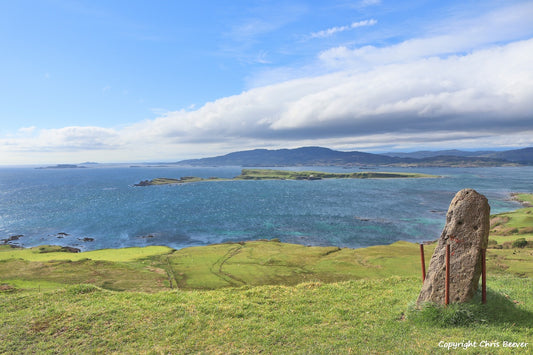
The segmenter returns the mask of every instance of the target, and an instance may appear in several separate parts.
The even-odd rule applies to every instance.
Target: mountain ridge
[[[184,160],[173,163],[177,165],[202,166],[241,166],[245,167],[306,166],[406,166],[419,167],[444,166],[460,167],[526,165],[533,165],[533,147],[514,150],[495,152],[488,151],[466,152],[458,150],[430,151],[423,151],[411,153],[396,153],[402,156],[396,156],[386,155],[394,153],[378,154],[355,151],[339,151],[323,147],[312,146],[292,149],[279,149],[275,150],[259,149],[232,152],[224,155],[195,159]]]

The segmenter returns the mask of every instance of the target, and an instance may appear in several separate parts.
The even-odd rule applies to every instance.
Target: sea
[[[215,181],[159,186],[135,187],[138,182],[159,177],[176,178],[188,176],[231,178],[240,174],[242,167],[199,167],[105,165],[98,164],[85,168],[55,169],[37,169],[33,167],[0,167],[0,240],[12,239],[9,244],[27,247],[49,244],[75,247],[83,251],[99,249],[155,245],[165,245],[176,249],[217,243],[279,238],[283,242],[317,246],[334,246],[356,248],[388,244],[401,240],[416,242],[436,240],[440,236],[449,204],[455,193],[464,188],[473,188],[488,198],[492,214],[519,209],[521,205],[509,197],[512,192],[533,192],[533,167],[453,168],[372,168],[373,171],[416,172],[438,175],[439,178],[407,179],[333,179],[309,181],[276,180],[264,181]],[[340,172],[370,171],[357,168],[327,167],[299,167],[283,169]]]

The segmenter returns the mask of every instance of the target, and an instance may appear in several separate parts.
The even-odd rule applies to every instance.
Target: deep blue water
[[[493,213],[512,210],[521,207],[508,199],[511,192],[533,192],[533,167],[507,168],[436,168],[414,169],[389,168],[373,170],[420,172],[441,175],[439,179],[349,179],[310,181],[235,181],[203,182],[180,185],[133,187],[138,181],[160,177],[202,176],[232,177],[240,173],[240,167],[208,168],[161,167],[133,168],[116,166],[79,169],[0,168],[0,240],[15,235],[23,235],[16,243],[25,246],[53,244],[74,246],[86,250],[132,246],[167,245],[175,248],[231,241],[278,238],[283,241],[308,245],[332,245],[355,248],[381,244],[388,244],[398,240],[421,241],[438,239],[444,223],[446,210],[455,193],[463,188],[473,188],[487,196]],[[307,169],[341,172],[358,171],[331,167]],[[82,241],[90,237],[95,241]]]

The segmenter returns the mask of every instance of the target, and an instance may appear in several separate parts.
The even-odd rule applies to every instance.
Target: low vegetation
[[[321,354],[344,353],[372,354],[385,353],[448,353],[446,346],[456,343],[488,341],[493,344],[498,344],[498,348],[475,348],[474,353],[511,353],[517,350],[524,354],[530,349],[533,336],[533,316],[531,279],[514,277],[491,277],[489,283],[488,305],[480,306],[478,298],[470,304],[448,308],[433,307],[417,311],[411,306],[420,288],[419,278],[398,276],[379,279],[366,279],[334,283],[308,282],[293,286],[280,285],[230,288],[207,291],[190,291],[174,290],[151,294],[135,292],[110,292],[91,285],[75,285],[55,290],[44,291],[15,289],[1,292],[0,353],[221,353],[306,353]],[[529,343],[525,348],[504,348],[504,342],[520,344]]]
[[[240,180],[310,180],[333,179],[357,179],[380,178],[423,178],[436,177],[438,176],[416,173],[401,173],[379,172],[365,172],[343,173],[329,173],[313,171],[295,171],[283,170],[261,169],[242,169],[241,174],[231,179],[226,179],[215,177],[203,178],[190,176],[182,177],[178,179],[174,178],[157,178],[150,180],[143,180],[133,186],[149,186],[156,185],[179,184],[204,181],[217,181]]]
[[[222,244],[176,250],[164,247],[132,248],[75,253],[61,251],[61,247],[45,246],[28,249],[16,249],[3,245],[0,252],[0,353],[191,353],[350,353],[443,353],[468,347],[466,353],[527,353],[533,350],[533,249],[528,248],[531,235],[519,233],[528,214],[523,209],[493,217],[493,228],[517,226],[516,234],[491,234],[491,246],[498,246],[511,241],[510,248],[488,249],[488,303],[481,306],[479,294],[472,302],[447,308],[432,306],[416,309],[414,303],[421,286],[419,245],[405,242],[354,250],[334,247],[311,247],[282,243],[277,240]],[[426,261],[427,265],[435,245],[426,245]],[[528,244],[523,248],[514,241],[522,239]]]
[[[282,170],[260,169],[243,169],[240,175],[234,178],[236,179],[251,180],[264,180],[271,179],[304,180],[337,179],[355,179],[378,178],[410,178],[435,177],[437,176],[417,173],[402,173],[380,172],[370,172],[334,173],[330,173],[314,171],[296,171]]]
[[[491,216],[490,248],[498,249],[533,248],[533,194],[528,194],[522,193],[520,194],[513,194],[513,198],[521,202],[525,207],[512,212],[502,213]]]

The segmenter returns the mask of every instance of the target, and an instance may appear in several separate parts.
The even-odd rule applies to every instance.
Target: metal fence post
[[[422,242],[420,245],[421,260],[422,272],[422,280],[424,283],[426,276],[425,262],[424,253],[424,246]]]
[[[446,245],[445,272],[445,305],[449,305],[449,297],[450,269],[450,245],[448,244]]]
[[[481,251],[482,259],[482,304],[486,304],[486,249],[482,249]]]

